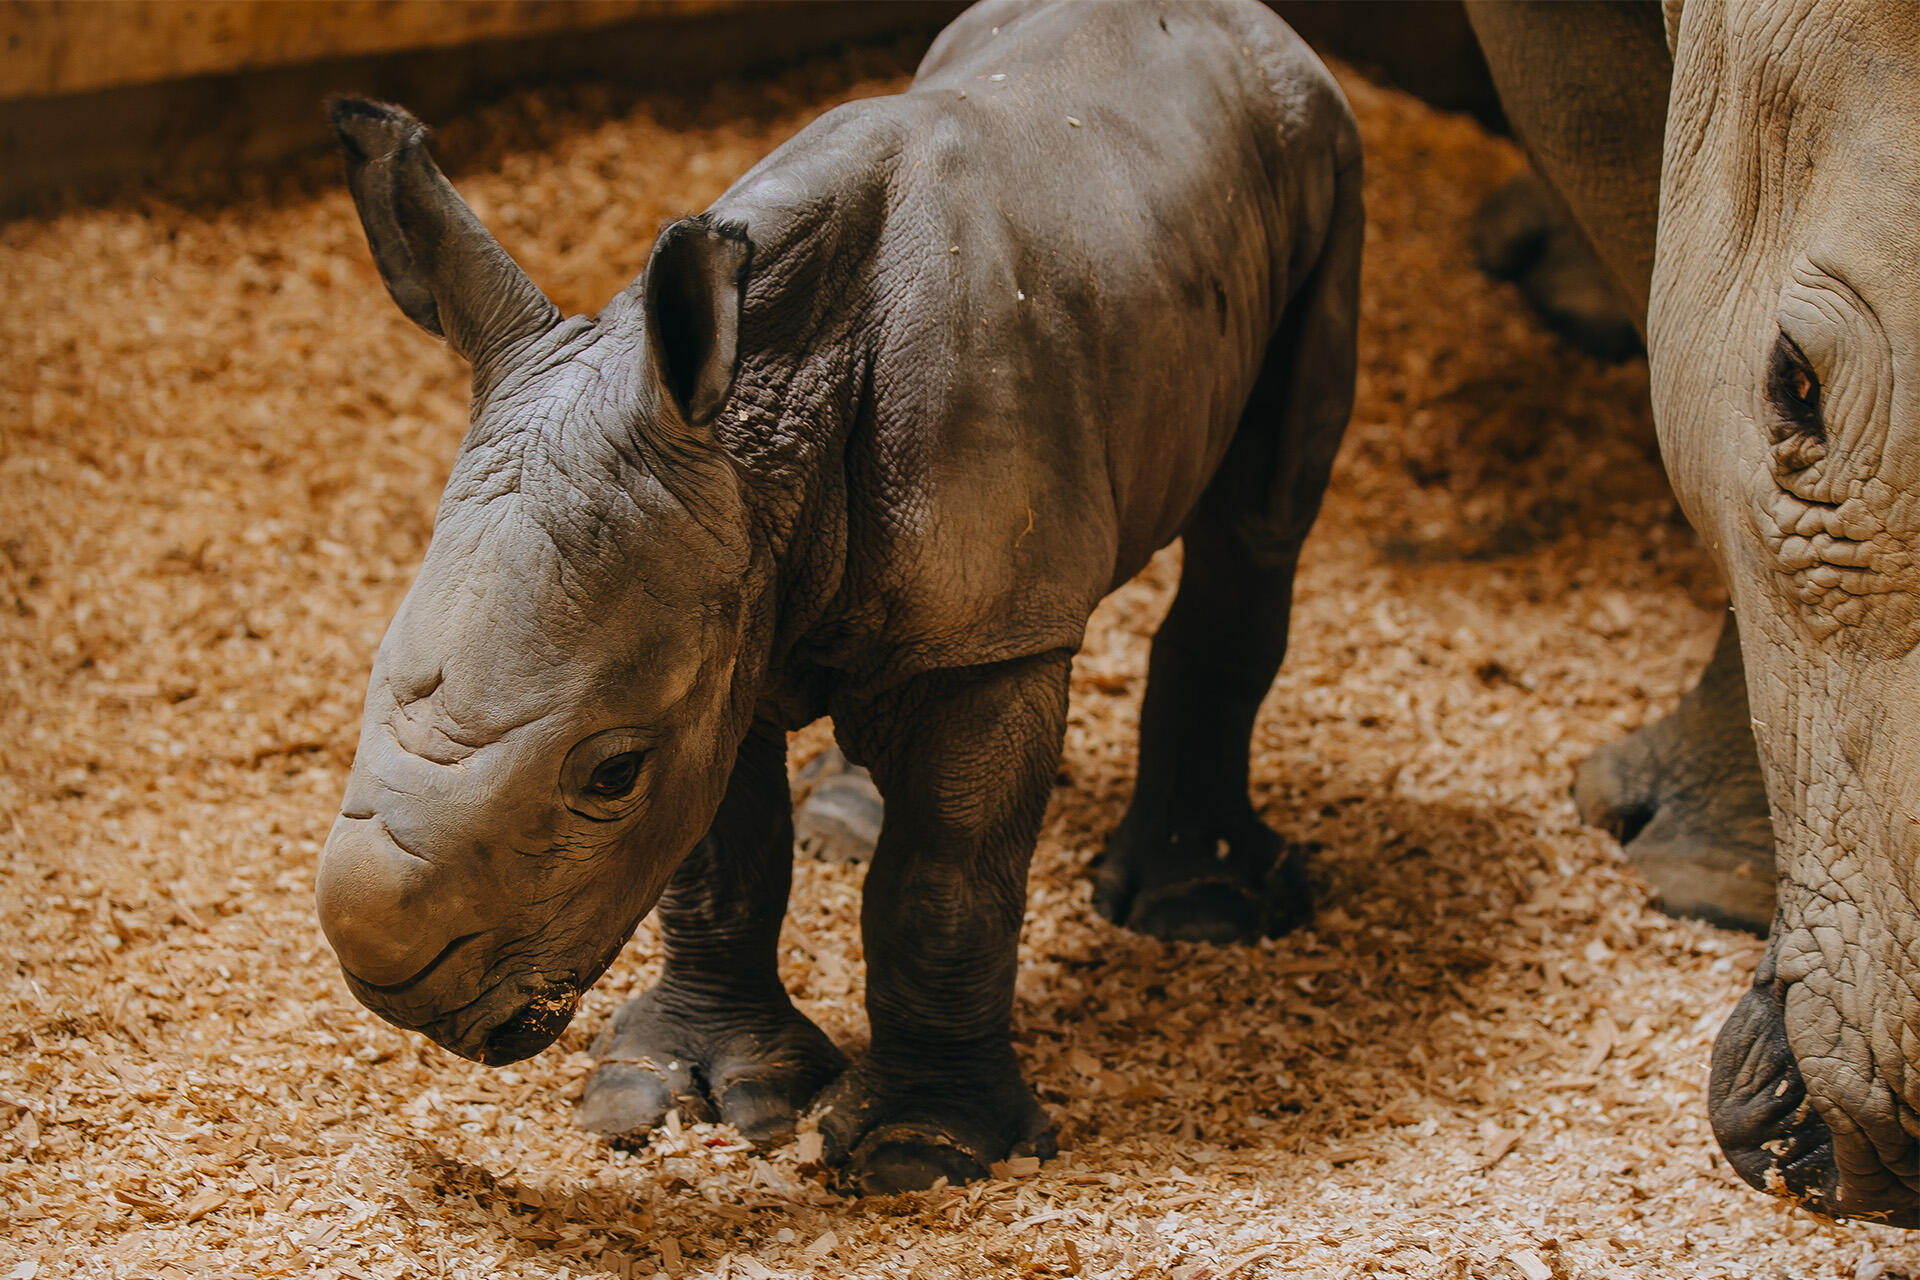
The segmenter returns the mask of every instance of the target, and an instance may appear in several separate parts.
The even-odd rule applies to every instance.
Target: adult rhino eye
[[[1785,333],[1778,336],[1770,357],[1767,384],[1768,398],[1783,419],[1775,433],[1775,440],[1784,439],[1787,434],[1798,432],[1824,435],[1820,405],[1821,385],[1812,367],[1800,349]]]
[[[592,770],[583,789],[589,794],[600,799],[617,799],[625,796],[632,790],[638,776],[641,754],[635,750],[618,754],[603,761]]]

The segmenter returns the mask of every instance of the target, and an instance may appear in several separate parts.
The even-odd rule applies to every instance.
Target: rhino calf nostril
[[[542,983],[514,1014],[488,1034],[477,1056],[484,1065],[500,1066],[529,1057],[551,1044],[572,1020],[580,998],[580,987],[565,980],[549,980]]]
[[[449,936],[442,924],[447,913],[436,908],[440,880],[432,866],[400,847],[376,818],[361,819],[344,815],[336,822],[322,854],[316,886],[317,905],[323,930],[346,972],[372,986],[394,986],[418,975],[444,948]]]

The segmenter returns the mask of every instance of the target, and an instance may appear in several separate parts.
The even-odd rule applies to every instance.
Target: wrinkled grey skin
[[[1716,1043],[1708,1098],[1715,1131],[1733,1167],[1750,1183],[1824,1214],[1920,1226],[1920,745],[1916,542],[1920,534],[1920,223],[1920,8],[1863,0],[1691,1],[1665,10],[1476,5],[1474,18],[1520,130],[1625,283],[1638,282],[1649,303],[1647,333],[1660,442],[1677,495],[1724,571],[1739,629],[1682,711],[1601,762],[1615,799],[1657,814],[1673,794],[1645,781],[1656,767],[1699,757],[1676,807],[1694,813],[1744,810],[1739,724],[1750,723],[1777,848],[1778,892],[1765,959]],[[1572,74],[1526,59],[1558,47]]]
[[[510,1062],[548,1045],[645,913],[658,904],[667,959],[660,985],[624,1006],[597,1042],[583,1118],[609,1137],[641,1138],[675,1106],[719,1115],[759,1140],[778,1138],[817,1093],[827,1157],[852,1189],[882,1191],[974,1177],[1013,1151],[1050,1152],[1049,1123],[1022,1080],[1009,1035],[1026,867],[1062,747],[1069,663],[1094,604],[1176,535],[1187,545],[1182,587],[1152,651],[1137,793],[1101,876],[1102,901],[1122,920],[1168,936],[1241,937],[1305,918],[1299,871],[1245,794],[1250,725],[1284,652],[1293,573],[1351,406],[1361,217],[1357,133],[1332,79],[1284,25],[1256,3],[1034,6],[996,1],[969,11],[934,44],[909,92],[836,109],[767,158],[706,212],[665,230],[640,281],[593,318],[562,319],[489,237],[435,169],[412,117],[376,103],[335,104],[351,185],[381,273],[399,305],[474,363],[473,425],[456,461],[426,558],[375,659],[357,761],[318,875],[320,917],[355,995],[381,1015],[484,1063]],[[854,1067],[786,998],[775,961],[793,854],[784,734],[824,714],[882,790],[886,812],[862,907],[871,1051]]]

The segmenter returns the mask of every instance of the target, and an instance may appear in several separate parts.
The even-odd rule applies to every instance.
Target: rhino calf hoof
[[[836,1170],[837,1188],[850,1195],[880,1195],[927,1189],[943,1178],[954,1185],[989,1177],[995,1164],[1014,1157],[1050,1158],[1058,1152],[1050,1121],[1021,1078],[1017,1066],[1009,1062],[1003,1071],[960,1087],[954,1081],[936,1090],[905,1090],[863,1064],[848,1071],[822,1094],[817,1107],[825,1162]]]
[[[1304,867],[1309,846],[1290,844],[1249,814],[1232,824],[1232,834],[1217,835],[1205,830],[1181,830],[1159,837],[1141,835],[1126,823],[1116,831],[1095,874],[1094,905],[1103,917],[1132,931],[1169,941],[1248,943],[1285,934],[1311,920],[1312,898]]]
[[[633,1148],[644,1146],[655,1129],[661,1126],[669,1112],[677,1110],[684,1121],[701,1122],[713,1120],[713,1109],[703,1089],[696,1083],[692,1064],[671,1058],[662,1063],[649,1057],[630,1061],[603,1061],[597,1064],[586,1085],[581,1100],[581,1123],[611,1146]]]
[[[1130,930],[1167,941],[1189,941],[1219,944],[1251,942],[1261,936],[1264,910],[1259,894],[1227,876],[1167,885],[1137,896],[1123,923]]]
[[[690,1121],[718,1120],[729,1124],[756,1146],[775,1146],[792,1135],[795,1119],[820,1089],[844,1069],[846,1059],[819,1028],[791,1007],[756,1011],[744,1018],[735,1010],[723,1021],[705,1011],[678,1009],[656,989],[627,1002],[590,1049],[597,1064],[585,1087],[581,1103],[581,1124],[614,1146],[642,1146],[674,1109]]]

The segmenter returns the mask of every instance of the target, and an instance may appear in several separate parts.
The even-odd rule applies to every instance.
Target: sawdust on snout
[[[1058,787],[1035,861],[1019,985],[1018,1048],[1069,1153],[1037,1170],[925,1195],[849,1203],[821,1190],[803,1161],[808,1141],[757,1154],[724,1129],[678,1121],[642,1152],[609,1151],[573,1122],[593,1031],[657,970],[658,938],[646,925],[554,1050],[507,1070],[484,1070],[382,1024],[347,995],[312,918],[311,880],[352,749],[369,656],[419,558],[464,415],[465,371],[389,304],[331,162],[239,182],[221,178],[0,228],[0,576],[0,939],[0,1276],[976,1276],[1891,1277],[1920,1275],[1920,1246],[1897,1231],[1824,1225],[1744,1189],[1714,1151],[1702,1099],[1709,1045],[1759,952],[1753,940],[1656,915],[1610,841],[1578,825],[1565,791],[1584,753],[1668,708],[1707,653],[1721,596],[1657,469],[1642,364],[1605,368],[1567,353],[1470,265],[1465,218],[1520,160],[1474,127],[1347,77],[1368,145],[1370,235],[1359,408],[1299,585],[1293,651],[1258,726],[1253,777],[1264,816],[1314,854],[1322,910],[1313,928],[1259,947],[1160,945],[1095,919],[1084,872],[1126,801],[1147,642],[1178,572],[1172,551],[1105,605],[1088,628]],[[568,310],[593,310],[637,272],[661,219],[701,207],[756,158],[835,100],[898,86],[907,60],[868,52],[685,104],[575,88],[522,95],[442,131],[456,178],[508,247]],[[861,1039],[858,866],[799,863],[782,971],[800,1006],[849,1046]],[[825,743],[819,728],[798,735],[796,764]]]

